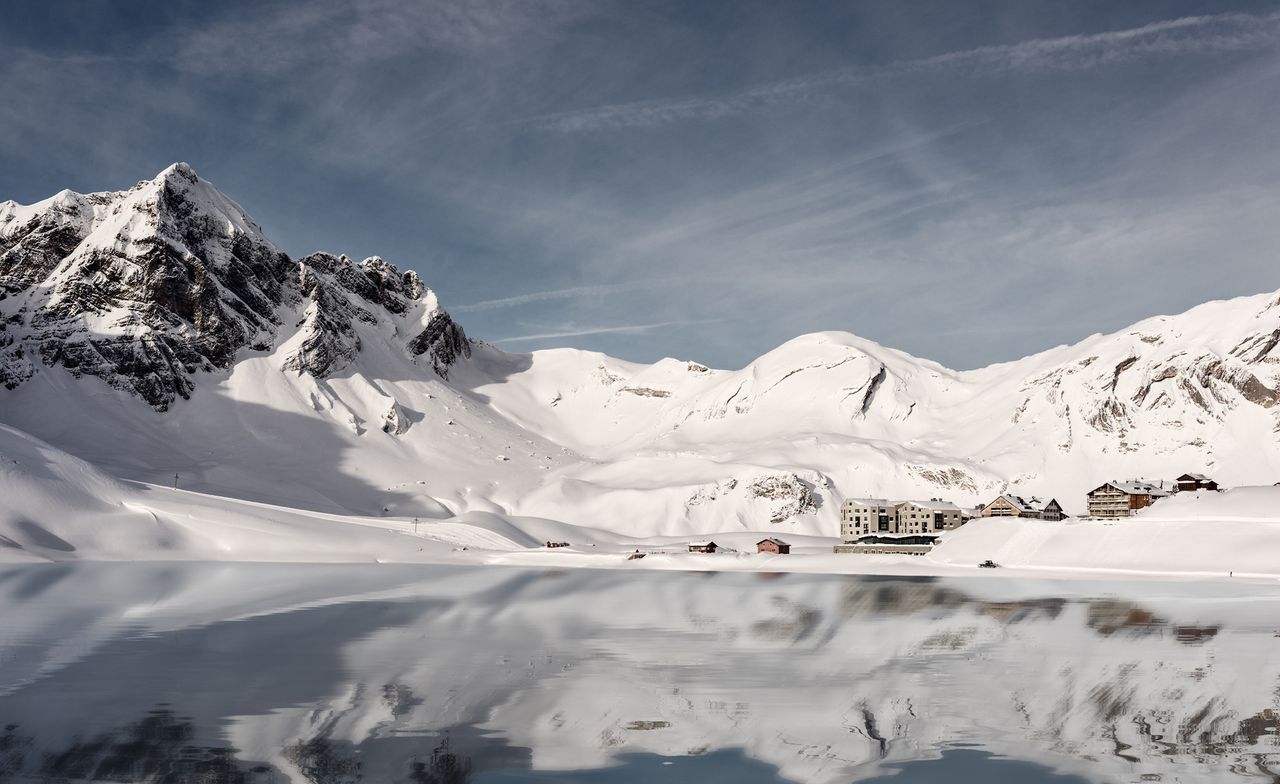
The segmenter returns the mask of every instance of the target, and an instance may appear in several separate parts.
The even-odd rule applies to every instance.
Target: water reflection
[[[981,750],[958,748],[943,751],[937,759],[910,761],[888,765],[889,772],[864,780],[865,784],[945,784],[998,782],[1002,784],[1088,784],[1088,780],[1077,775],[1056,773],[1042,765],[1022,760],[1003,759]]]
[[[1047,781],[1174,781],[1277,780],[1280,720],[1279,591],[1257,587],[1016,582],[1008,579],[942,580],[790,575],[763,581],[753,576],[573,571],[552,573],[494,568],[116,564],[0,569],[0,782],[211,782],[790,781]]]

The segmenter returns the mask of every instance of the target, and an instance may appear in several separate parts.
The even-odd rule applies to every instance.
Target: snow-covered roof
[[[1188,473],[1178,477],[1179,480],[1188,479],[1200,482],[1208,482],[1212,481],[1210,478],[1203,474],[1199,473]]]
[[[938,500],[930,500],[926,501],[918,500],[908,500],[902,502],[899,506],[910,504],[918,507],[930,509],[938,511],[953,511],[957,512],[961,511],[961,507],[953,502]]]
[[[1127,494],[1134,495],[1166,496],[1171,494],[1170,490],[1159,487],[1158,485],[1140,480],[1131,480],[1129,481],[1112,481],[1105,483],[1102,487],[1109,485]]]
[[[1020,496],[1007,493],[999,495],[992,503],[1001,499],[1005,500],[1019,510],[1019,512],[1035,512],[1039,511],[1036,507]]]
[[[852,503],[856,505],[867,507],[886,507],[891,505],[888,499],[866,498],[847,498],[844,503]]]
[[[690,542],[689,545],[691,547],[705,547],[715,545],[714,541],[706,540],[708,541],[698,541]]]
[[[757,545],[761,544],[765,542],[772,542],[778,545],[788,545],[788,543],[783,540],[779,539],[775,537],[767,537],[767,538],[760,540]]]

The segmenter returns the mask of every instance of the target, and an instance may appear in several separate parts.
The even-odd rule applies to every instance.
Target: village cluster
[[[923,555],[931,550],[943,532],[957,528],[977,517],[1010,517],[1048,521],[1061,521],[1069,517],[1056,499],[1025,498],[1011,493],[1004,493],[981,507],[964,507],[943,499],[893,501],[875,498],[849,498],[844,501],[841,511],[841,543],[832,547],[835,553],[892,554]],[[1087,517],[1102,519],[1125,518],[1161,499],[1179,492],[1218,491],[1218,483],[1202,474],[1188,472],[1171,482],[1136,480],[1107,482],[1087,493]],[[756,544],[758,553],[790,554],[791,545],[777,537],[767,537]],[[721,547],[712,540],[688,543],[688,551],[694,553],[715,553]]]
[[[835,553],[895,554],[922,555],[930,551],[944,532],[955,529],[978,517],[1005,517],[1057,522],[1070,517],[1055,498],[1023,497],[1006,491],[983,506],[965,507],[944,499],[892,501],[879,498],[847,498],[841,508],[841,543],[832,546]],[[1137,480],[1107,482],[1086,493],[1087,513],[1084,519],[1117,519],[1126,518],[1162,499],[1180,492],[1220,491],[1219,483],[1202,474],[1189,472],[1170,482]],[[756,543],[757,553],[779,555],[791,554],[791,544],[772,535]],[[687,542],[687,552],[709,554],[725,549],[713,540]],[[544,547],[552,549],[572,546],[568,541],[546,541]],[[637,550],[629,558],[642,559],[647,553]]]
[[[944,500],[890,502],[886,499],[854,498],[845,500],[841,512],[841,543],[833,547],[835,553],[889,553],[921,555],[931,550],[942,532],[956,528],[977,517],[1011,517],[1060,522],[1068,517],[1056,499],[1025,498],[1005,492],[981,507],[965,508]],[[1109,481],[1087,492],[1088,517],[1103,519],[1125,518],[1161,499],[1178,492],[1218,491],[1218,484],[1203,474],[1187,473],[1170,482],[1150,482],[1143,480]]]

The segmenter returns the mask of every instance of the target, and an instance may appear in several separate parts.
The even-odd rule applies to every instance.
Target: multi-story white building
[[[956,528],[963,524],[965,517],[962,509],[956,504],[938,499],[926,501],[905,501],[894,504],[885,499],[854,498],[844,500],[841,516],[841,537],[849,543],[860,537],[880,534],[899,535],[935,533]]]
[[[895,507],[886,499],[860,498],[851,498],[844,501],[841,512],[841,538],[846,541],[854,541],[860,536],[876,533],[895,533],[896,518]]]
[[[949,530],[959,527],[964,521],[961,508],[956,504],[938,499],[931,499],[927,501],[906,501],[896,505],[897,528],[896,533],[905,534],[921,534]]]

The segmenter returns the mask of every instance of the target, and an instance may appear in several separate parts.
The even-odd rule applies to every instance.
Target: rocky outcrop
[[[411,421],[402,407],[398,403],[392,402],[384,414],[381,429],[388,434],[397,436],[402,435],[408,431]]]
[[[13,388],[23,383],[38,369],[33,361],[64,368],[77,376],[89,375],[138,396],[159,411],[192,393],[198,373],[228,370],[245,349],[269,351],[281,340],[285,324],[298,327],[302,338],[291,343],[283,368],[322,378],[345,369],[361,351],[360,323],[375,327],[387,319],[411,356],[429,354],[433,371],[445,375],[450,364],[470,352],[467,338],[412,271],[403,273],[377,256],[355,264],[346,257],[317,253],[295,262],[273,245],[242,209],[183,164],[178,164],[124,192],[83,195],[65,192],[35,205],[0,204],[0,315],[6,328],[0,335],[0,384]]]
[[[424,329],[411,340],[406,348],[413,356],[424,356],[431,364],[432,369],[441,376],[447,378],[448,368],[460,359],[471,355],[470,343],[462,329],[444,310],[436,310],[429,319]]]
[[[775,502],[771,511],[770,523],[777,524],[793,520],[800,515],[813,513],[818,509],[819,501],[811,486],[794,473],[762,476],[754,480],[748,487],[748,492],[751,497],[769,500]]]

